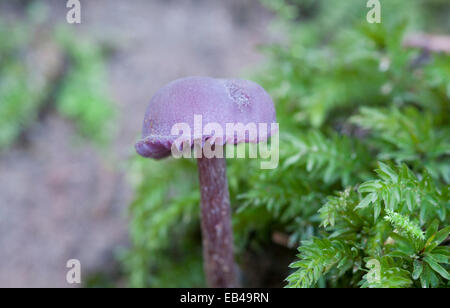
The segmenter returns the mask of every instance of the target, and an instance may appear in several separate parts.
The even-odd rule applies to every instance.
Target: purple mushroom
[[[207,144],[211,150],[223,149],[224,144],[247,142],[255,143],[266,140],[274,131],[272,124],[276,122],[274,105],[270,97],[262,87],[252,81],[232,79],[217,79],[206,77],[188,77],[171,82],[159,90],[152,98],[146,112],[143,125],[142,139],[136,143],[136,150],[141,156],[158,159],[166,157],[177,151],[191,151],[192,147],[199,146],[200,152],[205,151]],[[230,204],[225,160],[224,156],[201,155],[196,157],[198,161],[199,179],[201,191],[201,213],[204,265],[207,282],[210,287],[238,287],[238,282],[233,253],[233,242]],[[227,125],[241,123],[240,129],[232,131],[227,130]],[[182,123],[188,132],[183,129],[184,139],[182,139],[177,128]],[[251,133],[252,123],[259,125],[259,130]],[[201,117],[200,126],[197,120]]]

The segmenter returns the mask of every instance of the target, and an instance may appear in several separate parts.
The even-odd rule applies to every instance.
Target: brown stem
[[[209,158],[203,157],[198,159],[199,176],[201,191],[201,206],[202,228],[204,268],[209,287],[220,288],[224,288],[237,287],[236,267],[235,266],[233,252],[233,240],[228,185],[226,173],[226,162],[225,158]]]

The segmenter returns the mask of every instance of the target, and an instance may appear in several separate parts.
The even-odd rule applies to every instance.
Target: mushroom
[[[234,261],[230,203],[226,170],[226,161],[224,156],[202,155],[208,145],[211,150],[223,150],[222,146],[226,144],[235,144],[245,142],[257,143],[266,140],[278,127],[274,129],[272,124],[276,122],[274,105],[270,97],[262,87],[252,81],[233,79],[218,79],[207,77],[187,77],[170,82],[159,90],[150,101],[144,118],[142,138],[136,144],[137,153],[145,157],[159,159],[167,157],[175,150],[199,150],[201,155],[197,155],[200,188],[201,192],[201,219],[204,267],[207,282],[210,287],[238,287],[237,270]],[[254,134],[240,131],[228,132],[227,124],[242,123],[244,126],[251,123],[267,125]],[[189,128],[189,135],[183,140],[173,128],[181,123],[195,129],[193,134]],[[206,129],[208,125],[215,124],[214,134]],[[201,119],[200,128],[196,122],[199,115]]]

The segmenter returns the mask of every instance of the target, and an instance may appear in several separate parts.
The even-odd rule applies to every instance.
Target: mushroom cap
[[[202,144],[215,134],[203,134],[203,130],[198,134],[194,136],[194,116],[202,115],[202,128],[209,123],[217,123],[223,128],[223,137],[215,142],[223,144],[227,143],[256,142],[264,141],[276,131],[271,124],[276,122],[276,115],[273,101],[267,92],[259,85],[252,81],[236,79],[218,79],[207,77],[185,77],[171,82],[158,90],[151,100],[146,111],[142,131],[142,139],[137,142],[135,146],[138,154],[145,157],[156,158],[163,158],[170,155],[172,145],[181,134],[175,135],[171,133],[173,125],[180,123],[187,123],[191,129],[191,137],[188,141],[192,147],[194,139],[202,138]],[[253,122],[259,127],[260,123],[265,123],[268,131],[258,130],[256,136],[247,133],[243,136],[227,134],[226,123],[241,123],[245,125]]]

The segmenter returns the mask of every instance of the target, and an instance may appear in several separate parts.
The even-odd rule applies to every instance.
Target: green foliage
[[[300,268],[287,278],[288,283],[288,287],[292,287],[296,288],[303,287],[308,287],[316,284],[323,274],[327,274],[331,269],[335,268],[342,272],[345,272],[353,266],[353,261],[356,256],[355,255],[358,251],[338,240],[320,239],[315,238],[309,241],[304,241],[299,249],[301,260],[293,263],[289,266],[292,268]]]
[[[423,232],[418,225],[410,221],[408,217],[394,212],[390,210],[386,210],[386,216],[383,218],[387,221],[401,234],[414,240],[424,240],[424,236]]]
[[[369,273],[363,276],[363,281],[361,281],[361,287],[366,288],[406,288],[411,286],[412,282],[410,277],[410,273],[406,270],[400,268],[393,258],[388,256],[384,256],[379,259],[370,259],[367,264],[368,269],[374,262],[378,261],[379,267],[379,277],[374,277],[373,279],[369,279]],[[370,261],[372,260],[372,264]]]
[[[0,76],[1,80],[0,85],[0,149],[4,149],[13,143],[20,135],[23,130],[31,125],[36,118],[43,98],[48,90],[38,82],[38,76],[34,73],[31,65],[25,61],[24,49],[31,47],[26,27],[11,27],[2,22],[0,25]]]
[[[448,287],[448,227],[450,160],[450,56],[425,53],[419,50],[403,48],[404,35],[412,30],[434,29],[436,25],[428,14],[437,15],[434,4],[420,0],[406,1],[399,0],[383,1],[382,24],[366,23],[366,1],[347,0],[335,5],[326,0],[271,0],[263,2],[277,13],[275,30],[283,34],[278,42],[261,48],[268,60],[251,78],[262,84],[274,99],[280,128],[280,161],[277,169],[261,170],[256,159],[228,159],[228,172],[237,260],[250,248],[263,254],[275,231],[289,236],[288,247],[300,246],[298,260],[291,264],[293,270],[287,281],[289,287]],[[133,286],[157,286],[160,277],[179,277],[173,286],[179,286],[202,273],[176,270],[180,267],[187,268],[201,245],[198,230],[198,187],[194,162],[170,161],[148,162],[131,173],[143,179],[136,187],[137,194],[131,210],[133,247],[129,252],[132,262],[126,262]],[[190,248],[180,260],[175,252],[185,241]],[[373,279],[373,265],[379,266],[379,279]],[[448,9],[440,8],[443,16]],[[280,282],[286,277],[280,273]]]
[[[433,185],[433,181],[425,170],[421,180],[418,180],[405,165],[402,166],[401,171],[397,173],[388,166],[380,162],[380,168],[376,171],[383,180],[376,180],[365,182],[360,186],[359,191],[365,195],[364,199],[359,203],[358,208],[365,208],[372,203],[375,214],[375,219],[377,218],[381,208],[382,200],[389,210],[411,214],[414,210],[418,210],[421,222],[438,217],[443,221],[446,219],[446,214],[449,206],[446,193],[442,193],[437,187]]]
[[[361,108],[359,114],[352,117],[351,121],[359,126],[371,131],[374,143],[383,143],[383,152],[378,153],[378,159],[387,160],[392,159],[398,162],[409,162],[417,168],[426,167],[435,178],[442,176],[447,183],[450,183],[450,166],[447,161],[439,159],[450,154],[450,132],[448,126],[442,126],[432,121],[437,121],[431,112],[425,112],[413,107],[407,107],[402,109],[396,108],[387,109],[381,108]]]
[[[134,287],[155,286],[160,286],[163,280],[165,285],[178,286],[190,286],[189,281],[195,281],[194,285],[202,286],[201,271],[194,271],[202,267],[198,265],[200,257],[197,251],[194,259],[192,254],[184,255],[184,249],[193,252],[199,250],[199,246],[195,247],[190,241],[183,239],[189,234],[194,234],[199,231],[199,192],[194,170],[195,166],[191,161],[179,160],[153,161],[137,157],[130,166],[130,179],[136,188],[137,196],[130,208],[132,218],[130,230],[134,248],[123,255],[125,267],[130,274],[130,285]],[[173,252],[173,246],[181,250],[181,256],[176,257],[180,267],[173,267],[168,256],[174,257],[180,254]],[[189,273],[187,281],[170,280],[166,277],[175,277],[175,272],[179,274],[184,273]]]
[[[290,266],[297,270],[287,278],[288,287],[313,287],[322,276],[328,275],[327,279],[337,281],[346,275],[360,278],[353,280],[350,286],[375,287],[408,287],[412,285],[426,287],[445,286],[449,279],[448,268],[450,252],[450,246],[441,245],[449,235],[450,227],[446,227],[439,230],[439,226],[447,224],[448,220],[445,216],[437,215],[435,220],[430,217],[421,222],[420,218],[424,208],[430,207],[429,212],[439,212],[442,207],[446,213],[449,207],[448,195],[441,194],[430,178],[419,181],[405,165],[394,169],[380,162],[378,171],[379,179],[365,182],[359,186],[359,189],[349,188],[334,197],[330,197],[328,201],[320,210],[322,225],[328,231],[324,238],[315,238],[311,241],[303,242],[299,249],[299,260]],[[378,278],[369,279],[368,274],[362,275],[366,270],[363,265],[365,261],[368,264],[378,263]],[[400,194],[411,188],[411,199]],[[398,189],[399,185],[403,185],[403,190]],[[434,200],[429,204],[424,200]],[[420,201],[420,206],[415,203]]]
[[[113,127],[111,121],[115,113],[111,100],[108,95],[106,70],[104,66],[102,50],[99,45],[93,44],[92,42],[81,39],[73,40],[73,35],[69,32],[61,29],[58,34],[58,40],[68,54],[69,67],[57,98],[57,107],[61,114],[75,122],[79,130],[82,135],[100,143],[107,141],[113,135],[112,131]]]
[[[367,159],[369,155],[367,147],[356,139],[345,135],[339,135],[333,132],[325,134],[317,130],[311,130],[307,132],[295,135],[285,135],[286,147],[290,146],[288,157],[283,157],[284,163],[284,167],[288,168],[294,165],[300,166],[308,172],[308,177],[316,178],[328,185],[338,183],[345,186],[354,183],[359,179],[363,179],[368,176],[364,172],[370,162]]]
[[[74,36],[73,32],[60,30],[41,38],[41,34],[36,30],[39,26],[38,20],[43,16],[32,16],[30,23],[18,25],[5,22],[0,22],[0,150],[10,146],[28,129],[37,121],[43,110],[54,104],[61,114],[73,120],[83,136],[96,141],[102,142],[112,135],[111,130],[111,120],[114,114],[114,108],[107,93],[106,80],[106,71],[104,67],[104,57],[98,45]],[[51,54],[46,57],[54,56],[62,59],[59,67],[50,68],[51,72],[45,72],[48,68],[42,66],[40,57],[39,48],[46,50],[47,44],[56,55]],[[68,69],[64,70],[62,62],[66,61]],[[35,13],[41,10],[31,10],[36,15],[42,15]]]
[[[404,35],[412,26],[429,27],[423,12],[427,10],[427,4],[419,1],[409,1],[407,7],[400,1],[383,2],[383,24],[371,25],[365,22],[365,2],[351,1],[334,6],[324,1],[267,1],[268,6],[277,11],[281,17],[279,25],[289,37],[285,42],[263,48],[271,60],[258,78],[275,98],[282,133],[288,132],[293,144],[297,144],[297,154],[285,159],[290,167],[283,177],[291,177],[299,171],[307,171],[297,183],[318,181],[323,197],[337,189],[341,191],[337,196],[323,198],[323,206],[319,211],[322,225],[328,232],[322,235],[320,231],[311,232],[328,241],[323,255],[317,238],[300,246],[300,261],[293,264],[297,270],[287,279],[289,287],[312,286],[324,278],[329,286],[401,287],[414,286],[444,286],[446,282],[428,267],[425,276],[420,278],[426,283],[417,284],[411,276],[414,261],[426,259],[420,248],[424,241],[421,230],[437,218],[442,227],[448,224],[448,186],[450,173],[449,146],[449,69],[450,57],[443,55],[432,55],[423,62],[419,50],[404,50],[402,43]],[[406,237],[416,256],[400,259],[388,255],[400,253],[403,246],[391,245],[388,252],[383,245],[391,237]],[[376,283],[366,281],[363,274],[366,258],[378,260],[381,266],[381,280]],[[377,172],[379,179],[374,179],[370,172],[377,160],[407,163],[395,170],[387,164],[380,163]],[[352,259],[354,267],[346,273],[339,271],[336,265],[345,257]],[[355,254],[344,255],[350,250],[346,248],[337,253],[333,244],[335,240],[359,251]],[[349,140],[353,146],[336,147],[336,140]],[[305,128],[310,135],[321,137],[305,140]],[[299,199],[305,195],[299,190]]]

